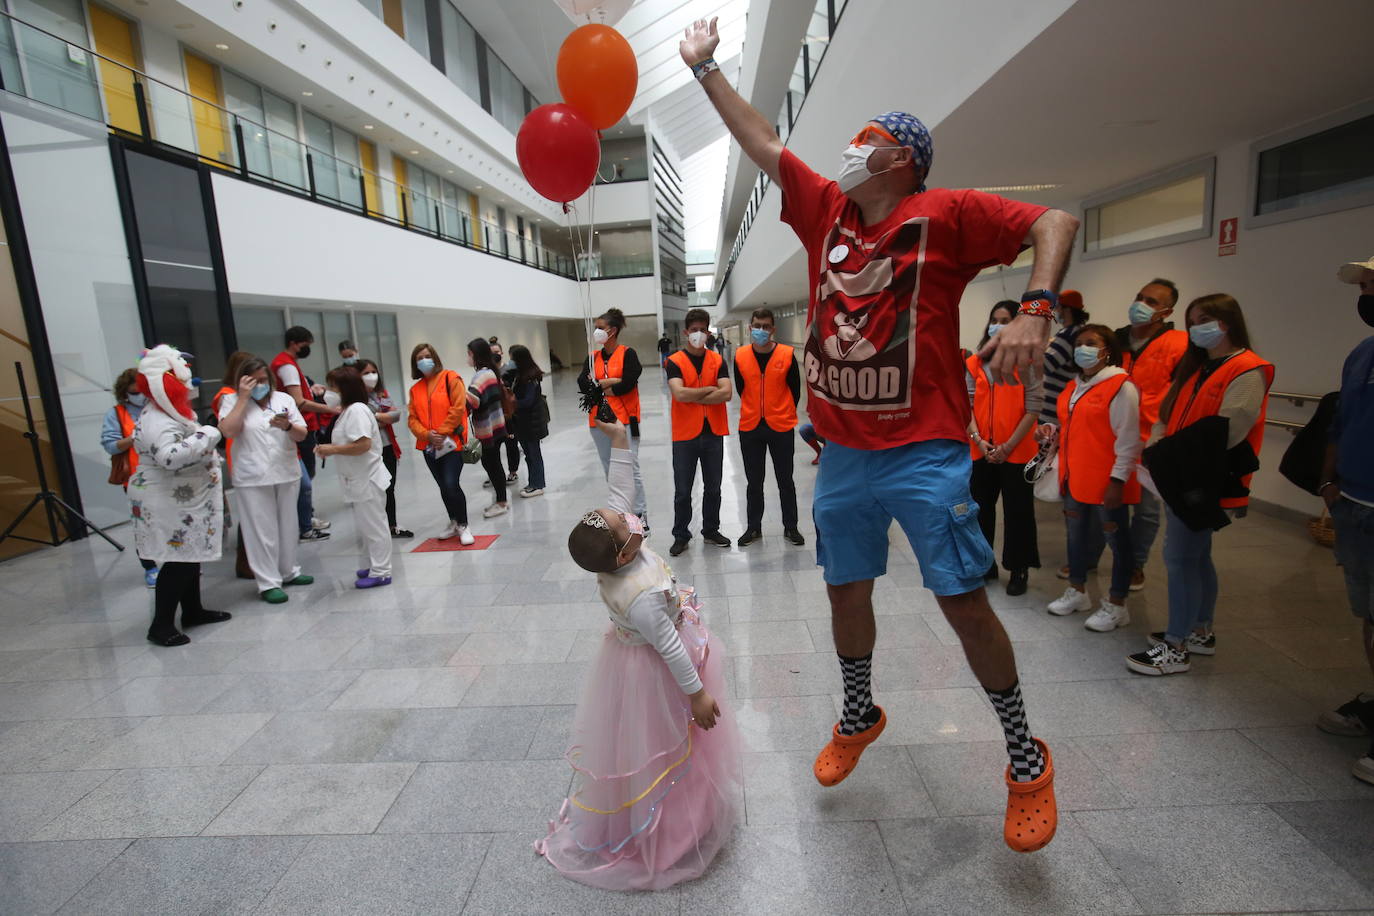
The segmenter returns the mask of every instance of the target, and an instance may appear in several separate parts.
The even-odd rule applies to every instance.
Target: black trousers
[[[1011,571],[1040,567],[1033,489],[1033,485],[1024,479],[1024,463],[993,464],[983,458],[973,463],[970,485],[971,494],[979,506],[979,524],[990,546],[994,544],[997,512],[996,504],[1000,494],[1004,520],[1002,566]]]
[[[774,431],[762,420],[755,429],[738,433],[746,481],[747,530],[760,530],[764,511],[764,485],[766,477],[766,459],[770,453],[778,488],[784,530],[795,529],[799,522],[793,471],[795,440],[792,429],[782,432]]]
[[[517,472],[520,462],[520,448],[518,440],[512,431],[505,440],[507,471],[512,474]]]
[[[501,450],[502,440],[491,440],[483,443],[481,462],[482,466],[487,473],[493,489],[497,502],[507,502],[507,489],[504,469],[502,465]]]
[[[389,443],[384,443],[382,454],[383,464],[391,476],[391,481],[385,492],[386,502],[386,513],[390,529],[397,529],[395,492],[398,462],[398,458],[395,451]]]
[[[692,498],[698,462],[701,467],[704,489],[702,503],[702,533],[719,533],[720,521],[721,485],[723,469],[723,437],[713,434],[703,423],[703,432],[694,439],[672,442],[672,461],[674,477],[674,520],[672,532],[676,540],[687,540],[691,539]]]
[[[161,566],[155,590],[154,603],[154,618],[148,634],[153,639],[163,639],[176,631],[175,620],[176,608],[180,605],[183,616],[200,614],[204,609],[201,602],[200,585],[201,563],[167,562]]]

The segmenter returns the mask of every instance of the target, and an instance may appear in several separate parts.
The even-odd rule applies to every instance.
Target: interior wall
[[[1215,292],[1230,293],[1242,306],[1255,350],[1276,365],[1274,391],[1321,394],[1338,388],[1341,364],[1352,345],[1371,333],[1354,312],[1358,288],[1338,282],[1334,275],[1340,263],[1367,257],[1374,242],[1374,208],[1359,208],[1251,229],[1244,226],[1249,164],[1249,143],[1222,149],[1217,158],[1213,236],[1154,249],[1073,262],[1064,285],[1081,291],[1092,319],[1116,327],[1126,324],[1126,311],[1140,287],[1156,276],[1172,279],[1180,289],[1180,306],[1174,317],[1182,327],[1183,309],[1190,300]],[[1270,426],[1253,488],[1255,497],[1296,510],[1317,514],[1319,501],[1291,485],[1277,471],[1279,460],[1292,439],[1288,432]],[[1030,273],[1021,269],[970,284],[961,303],[961,342],[970,347],[977,343],[991,305],[1001,298],[1019,298]],[[1215,225],[1231,217],[1241,217],[1236,255],[1219,257]],[[1300,407],[1284,400],[1270,399],[1270,417],[1303,422],[1311,418],[1313,403]]]

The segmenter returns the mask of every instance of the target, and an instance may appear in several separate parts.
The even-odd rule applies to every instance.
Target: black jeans
[[[539,436],[533,434],[519,439],[518,443],[524,450],[528,468],[528,486],[533,489],[544,489],[546,485],[545,474],[545,468]]]
[[[161,566],[155,590],[154,603],[154,618],[148,632],[150,638],[162,640],[176,631],[175,618],[177,606],[181,605],[183,621],[188,614],[193,616],[203,612],[200,590],[201,563],[167,562]]]
[[[738,433],[747,485],[747,530],[760,530],[764,511],[764,484],[766,477],[766,458],[770,452],[778,487],[784,530],[796,529],[798,524],[798,513],[793,472],[795,441],[792,429],[782,432],[774,431],[761,420],[755,429]]]
[[[517,472],[520,462],[520,450],[519,443],[514,433],[509,433],[505,441],[506,459],[508,473],[513,474]]]
[[[697,463],[701,465],[704,488],[702,504],[702,532],[708,534],[718,533],[720,525],[721,484],[723,461],[723,437],[713,434],[707,427],[695,439],[672,442],[672,461],[674,477],[674,520],[672,532],[676,539],[688,540],[692,537],[689,528],[692,516],[692,491],[695,485]]]
[[[386,502],[386,511],[389,527],[393,530],[397,528],[395,493],[397,470],[399,459],[390,443],[384,443],[382,454],[383,463],[392,478],[385,492]]]
[[[1004,520],[1002,566],[1011,572],[1040,566],[1033,487],[1024,477],[1024,464],[1011,463],[993,464],[983,458],[973,463],[970,485],[971,494],[979,506],[979,521],[982,531],[990,546],[994,545],[997,513],[996,504],[1000,494]]]
[[[460,485],[460,477],[463,466],[461,451],[455,450],[436,460],[429,451],[423,452],[427,466],[440,490],[441,497],[447,513],[450,519],[465,527],[468,523],[467,508],[465,495]]]
[[[481,463],[488,476],[495,494],[496,502],[507,502],[507,491],[504,468],[502,464],[500,448],[503,440],[493,440],[483,443]]]

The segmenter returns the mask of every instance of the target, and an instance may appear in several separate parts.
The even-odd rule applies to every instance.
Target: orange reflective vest
[[[761,372],[753,346],[744,346],[737,349],[735,357],[736,366],[743,384],[740,404],[739,431],[744,432],[755,430],[761,418],[773,431],[782,432],[794,429],[798,421],[795,402],[787,382],[787,377],[794,360],[794,350],[790,345],[777,344],[765,368]]]
[[[623,345],[618,345],[609,360],[605,359],[603,350],[597,350],[592,358],[592,376],[594,381],[609,378],[623,378],[625,354],[628,348]],[[620,422],[628,426],[632,418],[637,422],[641,416],[639,392],[637,386],[625,395],[615,395],[608,389],[606,393],[606,401],[611,407]],[[593,416],[589,411],[588,418],[589,427],[595,426]]]
[[[130,438],[133,434],[135,422],[125,405],[117,404],[115,409],[120,424],[121,438]],[[139,457],[136,449],[132,444],[127,452],[130,476],[136,471],[139,464]]]
[[[672,441],[683,441],[695,438],[702,432],[703,425],[708,423],[712,433],[722,437],[729,434],[726,403],[706,405],[695,403],[683,403],[674,398],[671,403]],[[689,388],[715,388],[725,361],[720,355],[710,350],[705,351],[702,370],[699,374],[684,350],[679,350],[670,356],[669,360],[679,368],[683,385]]]
[[[211,406],[214,416],[218,419],[221,402],[224,396],[228,394],[236,394],[235,388],[227,386],[223,386],[212,398]],[[225,446],[226,463],[229,471],[232,475],[232,449],[233,439],[224,435],[223,439]]]
[[[1189,344],[1187,333],[1181,330],[1168,330],[1151,339],[1139,352],[1123,349],[1123,366],[1139,391],[1142,438],[1148,440],[1154,425],[1159,419],[1159,408],[1171,385],[1173,373]]]
[[[1059,397],[1057,409],[1060,427],[1059,474],[1062,491],[1066,490],[1078,502],[1087,505],[1102,505],[1111,476],[1111,471],[1116,461],[1116,434],[1111,425],[1109,412],[1112,401],[1129,380],[1124,373],[1093,385],[1069,408],[1079,381],[1071,381]],[[1141,486],[1133,469],[1124,489],[1123,500],[1124,504],[1137,504],[1140,500]]]
[[[416,439],[416,449],[422,451],[429,446],[428,435],[429,430],[441,431],[448,421],[451,413],[457,408],[459,412],[452,428],[448,433],[458,446],[463,446],[467,438],[467,407],[466,394],[461,377],[453,370],[443,370],[430,378],[417,380],[410,390],[410,400],[408,424]],[[458,391],[456,401],[451,396],[451,389],[456,384]]]
[[[989,382],[980,359],[975,353],[966,360],[967,369],[974,381],[973,417],[980,436],[995,445],[1006,443],[1027,413],[1025,401],[1025,388],[1021,384],[1009,385],[994,385]],[[1035,426],[1030,429],[1007,458],[1008,463],[1023,464],[1033,458],[1038,449],[1034,436]],[[971,442],[971,457],[976,462],[984,457],[976,445]]]
[[[1224,362],[1199,384],[1200,372],[1196,373],[1183,383],[1166,426],[1166,435],[1171,435],[1203,418],[1218,415],[1227,387],[1240,375],[1258,368],[1262,371],[1265,383],[1265,395],[1258,418],[1246,437],[1257,459],[1262,447],[1269,389],[1274,377],[1275,367],[1250,350],[1243,350]],[[1219,504],[1224,508],[1240,508],[1248,505],[1248,496],[1224,497]],[[1239,483],[1248,490],[1252,475],[1246,475]]]

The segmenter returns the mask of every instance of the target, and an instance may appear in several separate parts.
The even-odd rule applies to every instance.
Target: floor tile
[[[513,823],[531,825],[536,831],[555,815],[568,786],[571,774],[565,762],[553,760],[506,761],[497,766],[482,762],[424,763],[420,765],[378,829],[379,833],[497,832]]]
[[[885,691],[876,698],[884,710],[888,720],[885,732],[879,741],[885,744],[915,744],[953,742],[986,741],[1002,737],[1002,732],[996,714],[983,696],[982,688],[946,688],[933,690]]]
[[[462,706],[504,706],[556,704],[580,696],[587,673],[587,666],[583,663],[550,663],[491,666],[483,668],[461,700]]]
[[[6,666],[0,674],[0,683],[39,680],[68,680],[127,676],[126,667],[140,656],[151,654],[151,648],[145,646],[115,646],[92,648],[74,648],[22,653],[31,658],[25,663]]]
[[[60,772],[56,773],[19,773],[0,776],[0,842],[15,842],[29,839],[40,829],[87,796],[111,776],[106,772]]]
[[[1009,760],[1005,741],[971,743],[911,745],[907,749],[938,814],[946,817],[1003,814],[1006,802],[1004,775]],[[1125,797],[1106,777],[1098,766],[1069,739],[1049,741],[1055,772],[1055,794],[1060,811],[1125,806]]]
[[[1358,801],[1329,801],[1277,804],[1268,806],[1333,861],[1368,889],[1374,892],[1374,795],[1366,793],[1367,797]]]
[[[221,693],[238,683],[238,677],[231,675],[208,675],[179,677],[138,677],[81,709],[77,715],[84,717],[191,715],[198,712]]]
[[[1141,912],[1123,882],[1093,846],[1084,830],[1062,817],[1052,843],[1030,856],[1007,849],[1002,837],[1003,819],[1000,815],[971,817],[884,821],[880,823],[883,839],[913,912],[954,912],[987,914],[1017,914],[1031,912],[1065,914],[1127,914]]]
[[[80,711],[120,687],[128,679],[122,678],[30,682],[5,685],[0,691],[0,721],[15,721],[73,717]]]
[[[208,836],[342,834],[374,832],[415,769],[413,764],[383,764],[337,764],[275,765],[267,767],[203,832]]]
[[[0,843],[0,902],[8,914],[53,914],[111,860],[123,852],[130,842],[126,840],[91,840],[53,843]]]
[[[402,722],[402,710],[378,710],[318,710],[278,713],[230,756],[227,762],[246,764],[369,763]]]
[[[1311,724],[1315,714],[1309,702],[1259,674],[1225,674],[1198,676],[1191,673],[1164,677],[1136,676],[1121,682],[1144,705],[1178,730],[1197,730]]]
[[[728,654],[734,657],[812,652],[815,648],[805,621],[767,621],[721,625],[713,628],[724,644]]]
[[[241,675],[235,684],[218,695],[201,709],[200,713],[205,714],[315,710],[327,708],[360,676],[357,671],[319,671],[262,672]]]
[[[892,818],[932,816],[936,811],[905,748],[873,746],[866,751],[854,772],[838,786],[826,788],[817,784],[813,771],[815,751],[797,751],[746,755],[744,770],[747,823],[751,826],[812,821],[864,821]]]
[[[329,705],[330,709],[352,709],[448,707],[457,706],[481,669],[477,667],[447,667],[443,668],[399,669],[376,669],[360,672],[348,687]]]
[[[838,717],[836,704],[831,696],[804,696],[743,699],[728,707],[725,712],[735,711],[746,749],[755,752],[809,750],[815,754],[828,741]]]
[[[1161,913],[1366,908],[1374,904],[1374,896],[1305,837],[1267,807],[1250,805],[1215,807],[1191,805],[1186,810],[1159,806],[1132,810],[1077,812],[1070,816],[1084,830],[1146,912]]]
[[[372,758],[377,761],[411,761],[420,762],[488,760],[517,760],[525,758],[543,713],[540,707],[490,707],[451,709],[418,709],[397,711],[398,720]]]
[[[316,836],[291,865],[256,912],[263,914],[359,914],[365,916],[380,914],[455,913],[462,908],[491,842],[490,836],[439,834],[418,836]]]
[[[578,631],[572,629],[493,633],[474,633],[467,636],[448,661],[449,666],[475,666],[520,663],[553,663],[566,661]]]
[[[104,914],[117,912],[173,916],[186,913],[252,913],[309,841],[299,837],[201,838],[138,839],[125,852],[107,866],[62,910],[62,914]]]
[[[540,720],[526,754],[527,759],[552,759],[563,760],[572,743],[572,725],[576,707],[568,705],[542,706]]]
[[[113,739],[80,765],[80,769],[128,769],[145,767],[210,766],[222,763],[241,745],[268,723],[272,715],[263,713],[153,717],[145,720],[136,728]]]
[[[1311,788],[1319,798],[1335,799],[1340,798],[1374,799],[1374,786],[1354,778],[1351,773],[1352,762],[1369,752],[1370,738],[1334,737],[1308,725],[1283,728],[1245,729],[1240,732],[1267,754],[1286,767]]]
[[[0,772],[52,771],[73,770],[108,742],[137,728],[144,720],[140,718],[105,718],[101,719],[63,719],[37,720],[12,723],[0,733]]]
[[[218,766],[126,770],[113,773],[94,771],[89,775],[100,778],[98,786],[74,805],[33,835],[33,839],[50,840],[194,835],[199,832],[256,777],[261,768],[249,766]]]
[[[1044,738],[1102,734],[1116,734],[1170,731],[1170,725],[1148,708],[1119,682],[1109,681],[1086,682],[1032,683],[1023,686],[1023,696],[1027,717],[1036,736]]]
[[[377,635],[363,636],[333,666],[343,669],[365,669],[443,667],[458,649],[466,637],[456,634],[427,634],[423,635]]]
[[[226,667],[226,671],[255,673],[260,672],[319,670],[335,667],[340,658],[360,640],[356,637],[293,639],[275,641],[249,647]]]

